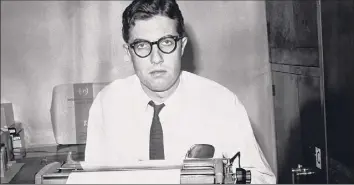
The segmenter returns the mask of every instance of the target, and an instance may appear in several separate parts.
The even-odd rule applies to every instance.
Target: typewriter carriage
[[[235,159],[241,156],[239,152],[231,158],[213,158],[215,149],[212,145],[201,144],[192,146],[190,150],[187,153],[182,165],[177,169],[181,169],[180,180],[180,184],[247,184],[251,183],[251,172],[240,167],[240,162],[234,173],[232,167]],[[36,184],[50,183],[65,183],[66,180],[71,172],[80,171],[84,172],[85,171],[82,167],[80,161],[76,161],[72,159],[72,153],[69,151],[66,161],[63,163],[55,162],[47,165],[36,174]]]

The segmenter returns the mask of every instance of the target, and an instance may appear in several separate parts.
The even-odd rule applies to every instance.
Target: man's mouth
[[[153,70],[155,71],[151,71],[150,74],[152,77],[159,77],[165,74],[167,71],[163,70]]]

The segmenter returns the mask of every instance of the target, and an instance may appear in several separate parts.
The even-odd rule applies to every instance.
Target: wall
[[[52,134],[49,113],[51,95],[51,91],[54,85],[65,82],[73,81],[72,77],[74,73],[72,56],[74,56],[72,42],[73,35],[71,33],[69,17],[64,10],[64,2],[38,2],[2,1],[1,22],[1,102],[12,102],[14,105],[15,120],[22,122],[24,124],[26,135],[26,145],[50,143],[55,142]]]
[[[24,123],[27,135],[26,140],[28,146],[56,143],[53,137],[49,111],[52,90],[55,85],[66,83],[109,81],[116,78],[124,77],[133,73],[131,64],[126,61],[122,48],[123,40],[121,36],[121,13],[129,3],[128,1],[84,1],[78,2],[54,1],[2,2],[1,23],[1,102],[14,102],[15,119]],[[185,66],[200,75],[219,82],[237,94],[246,107],[258,140],[268,160],[274,169],[276,165],[272,102],[268,58],[265,7],[263,1],[179,1],[180,7],[185,19],[189,40],[185,58]]]

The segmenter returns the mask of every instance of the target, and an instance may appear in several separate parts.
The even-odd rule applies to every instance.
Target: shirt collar
[[[135,75],[136,80],[134,82],[137,89],[136,88],[137,95],[135,99],[137,104],[136,105],[140,107],[141,107],[142,110],[145,111],[147,110],[149,106],[148,104],[151,99],[144,91],[141,86],[141,84],[139,78]],[[181,100],[180,99],[182,93],[183,83],[183,71],[181,71],[181,73],[179,77],[180,79],[178,86],[175,91],[169,98],[165,100],[164,104],[167,106],[171,104],[177,103]]]

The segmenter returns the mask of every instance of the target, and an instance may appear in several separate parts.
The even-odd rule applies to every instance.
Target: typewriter
[[[198,144],[191,147],[181,165],[169,166],[162,167],[166,169],[180,169],[180,184],[251,184],[251,172],[238,166],[235,172],[232,169],[232,164],[237,157],[240,162],[240,152],[231,158],[213,158],[215,149],[212,145],[204,144]],[[84,170],[79,162],[72,159],[70,151],[64,163],[54,162],[46,165],[35,175],[35,184],[59,184],[66,183],[70,173],[77,172],[85,173],[86,169]],[[119,171],[130,170],[144,170],[136,167],[132,168],[127,167],[123,169],[103,168],[96,169],[93,171],[110,171],[115,170]]]

